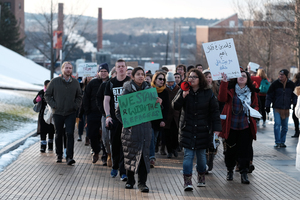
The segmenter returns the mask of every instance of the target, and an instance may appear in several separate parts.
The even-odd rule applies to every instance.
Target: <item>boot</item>
[[[90,142],[88,137],[86,137],[85,140],[85,146],[89,146]]]
[[[108,167],[112,167],[112,165],[111,154],[107,154],[107,165]]]
[[[208,171],[211,171],[213,168],[213,162],[215,155],[214,153],[209,153],[208,166]]]
[[[299,136],[299,130],[295,130],[295,134],[292,136],[290,137],[294,138],[298,138]]]
[[[203,173],[199,173],[198,171],[197,181],[198,179],[197,187],[205,187],[206,186],[205,183],[205,172]]]
[[[48,151],[53,151],[53,143],[48,143]]]
[[[41,143],[40,152],[45,153],[46,149],[46,145],[42,144]]]
[[[192,181],[192,174],[188,175],[183,175],[184,179],[184,191],[192,191],[193,190]]]
[[[253,173],[251,172],[255,170],[254,164],[253,166],[253,161],[250,161],[249,168],[248,174],[249,173]]]
[[[99,153],[94,153],[92,157],[92,163],[96,163],[99,159]]]
[[[165,151],[165,145],[162,145],[160,150],[160,154],[163,155],[167,155]]]
[[[247,172],[243,172],[242,174],[241,172],[241,183],[244,184],[249,184],[250,182],[248,179]]]
[[[233,179],[233,169],[229,170],[227,172],[227,178],[226,176],[227,181],[232,181]]]

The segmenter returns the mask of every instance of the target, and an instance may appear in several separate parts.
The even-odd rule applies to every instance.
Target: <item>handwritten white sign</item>
[[[168,71],[174,73],[176,72],[176,65],[162,65],[162,67],[166,67],[170,70]]]
[[[157,63],[145,62],[144,67],[144,71],[147,72],[149,70],[151,70],[151,73],[154,74],[155,72],[155,71],[159,70],[159,63]]]
[[[208,63],[212,76],[213,81],[214,80],[221,80],[222,78],[221,72],[222,74],[223,72],[227,75],[228,79],[234,78],[241,77],[240,69],[238,60],[234,43],[233,39],[232,38],[230,39],[216,41],[202,44],[204,49],[204,50]]]
[[[97,63],[82,63],[78,65],[78,77],[95,77],[97,73],[98,67],[97,68]]]
[[[257,64],[253,62],[249,62],[248,67],[247,65],[248,69],[249,69],[254,72],[256,72],[260,65]]]

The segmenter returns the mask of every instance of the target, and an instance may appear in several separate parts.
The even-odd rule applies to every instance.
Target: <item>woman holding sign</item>
[[[222,112],[222,131],[219,136],[225,139],[227,147],[225,155],[225,163],[228,171],[227,174],[227,180],[229,181],[233,180],[233,169],[235,166],[237,160],[241,176],[241,183],[246,184],[250,184],[247,174],[249,169],[249,165],[253,152],[252,143],[253,139],[256,140],[257,127],[255,118],[250,116],[250,110],[254,109],[258,111],[258,101],[254,86],[252,83],[249,72],[241,71],[241,77],[232,80],[229,85],[227,81],[227,75],[224,73],[222,74],[223,78],[220,86],[218,100],[226,103]]]
[[[137,173],[138,175],[138,187],[141,192],[149,192],[149,189],[146,185],[147,175],[150,171],[149,151],[152,135],[151,122],[146,122],[127,128],[123,128],[121,136],[122,144],[124,155],[124,164],[128,178],[127,182],[125,186],[126,189],[132,189],[135,184],[134,174]],[[141,67],[137,67],[132,70],[132,80],[124,83],[123,87],[124,87],[123,95],[151,88],[148,82],[144,81],[145,77],[144,71]],[[122,120],[119,105],[116,110],[116,116],[122,124]],[[161,98],[157,102],[161,102]]]
[[[193,191],[192,182],[193,161],[195,154],[197,159],[197,170],[198,174],[197,178],[198,182],[197,187],[205,187],[206,157],[206,150],[209,146],[211,141],[210,129],[215,134],[220,134],[221,128],[220,113],[218,109],[218,103],[211,89],[210,90],[204,76],[198,69],[191,69],[188,73],[185,81],[189,81],[190,87],[187,91],[179,90],[172,102],[172,105],[175,110],[181,110],[180,122],[179,123],[180,142],[184,150],[183,170],[184,184],[184,191]]]

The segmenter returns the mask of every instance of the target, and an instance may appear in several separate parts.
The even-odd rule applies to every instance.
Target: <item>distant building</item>
[[[24,0],[0,0],[1,4],[8,7],[14,15],[17,21],[20,28],[19,30],[20,34],[20,39],[25,37],[25,31],[24,33],[25,27],[25,22],[24,5]]]

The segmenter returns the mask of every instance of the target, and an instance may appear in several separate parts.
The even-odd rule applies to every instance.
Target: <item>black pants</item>
[[[119,168],[120,174],[120,175],[125,174],[126,174],[126,171],[124,167],[124,157],[121,140],[122,125],[120,123],[116,118],[115,120],[114,118],[113,123],[115,123],[114,127],[111,131],[111,139],[112,153],[112,157],[113,161],[112,166],[113,169],[118,170]]]
[[[40,133],[40,137],[43,142],[43,140],[46,141],[46,137],[48,133],[48,138],[49,140],[53,140],[54,136],[55,128],[54,130],[54,125],[52,124],[48,124],[44,122],[45,124],[42,125],[47,127],[45,128],[40,129],[43,130]]]
[[[62,157],[63,153],[63,139],[64,135],[66,135],[67,151],[67,158],[73,159],[74,149],[74,132],[76,117],[76,113],[74,113],[67,116],[65,116],[54,114],[53,116],[55,127],[56,132],[55,135],[56,153],[58,157]],[[64,128],[64,124],[65,126],[65,131]]]
[[[252,159],[253,155],[252,141],[253,139],[251,133],[250,128],[246,128],[248,129],[240,130],[236,130],[230,129],[230,132],[228,137],[226,140],[227,149],[225,153],[225,163],[228,170],[233,170],[236,164],[236,161],[238,161],[239,167],[241,173],[246,172],[248,171],[250,160]]]
[[[266,115],[265,106],[266,96],[259,96],[260,102],[261,100],[260,112],[262,116],[264,123],[266,120]]]
[[[88,135],[87,135],[90,140],[91,147],[94,153],[97,154],[99,153],[101,149],[100,142],[101,138],[99,130],[100,130],[101,124],[101,119],[102,115],[100,114],[94,113],[90,113],[92,114],[87,115],[87,125],[89,132],[88,130]]]
[[[139,164],[138,171],[138,186],[142,185],[146,185],[147,177],[147,171],[143,155],[143,153]],[[127,178],[128,176],[127,184],[135,185],[135,183],[134,172],[129,170],[126,170]]]
[[[175,120],[173,119],[170,126],[170,129],[166,129],[164,130],[165,132],[165,139],[168,153],[172,153],[177,150],[178,146],[178,130]]]
[[[295,134],[298,135],[299,133],[299,121],[298,117],[296,117],[295,113],[295,109],[293,109],[293,112],[292,117],[294,122],[295,130]]]

